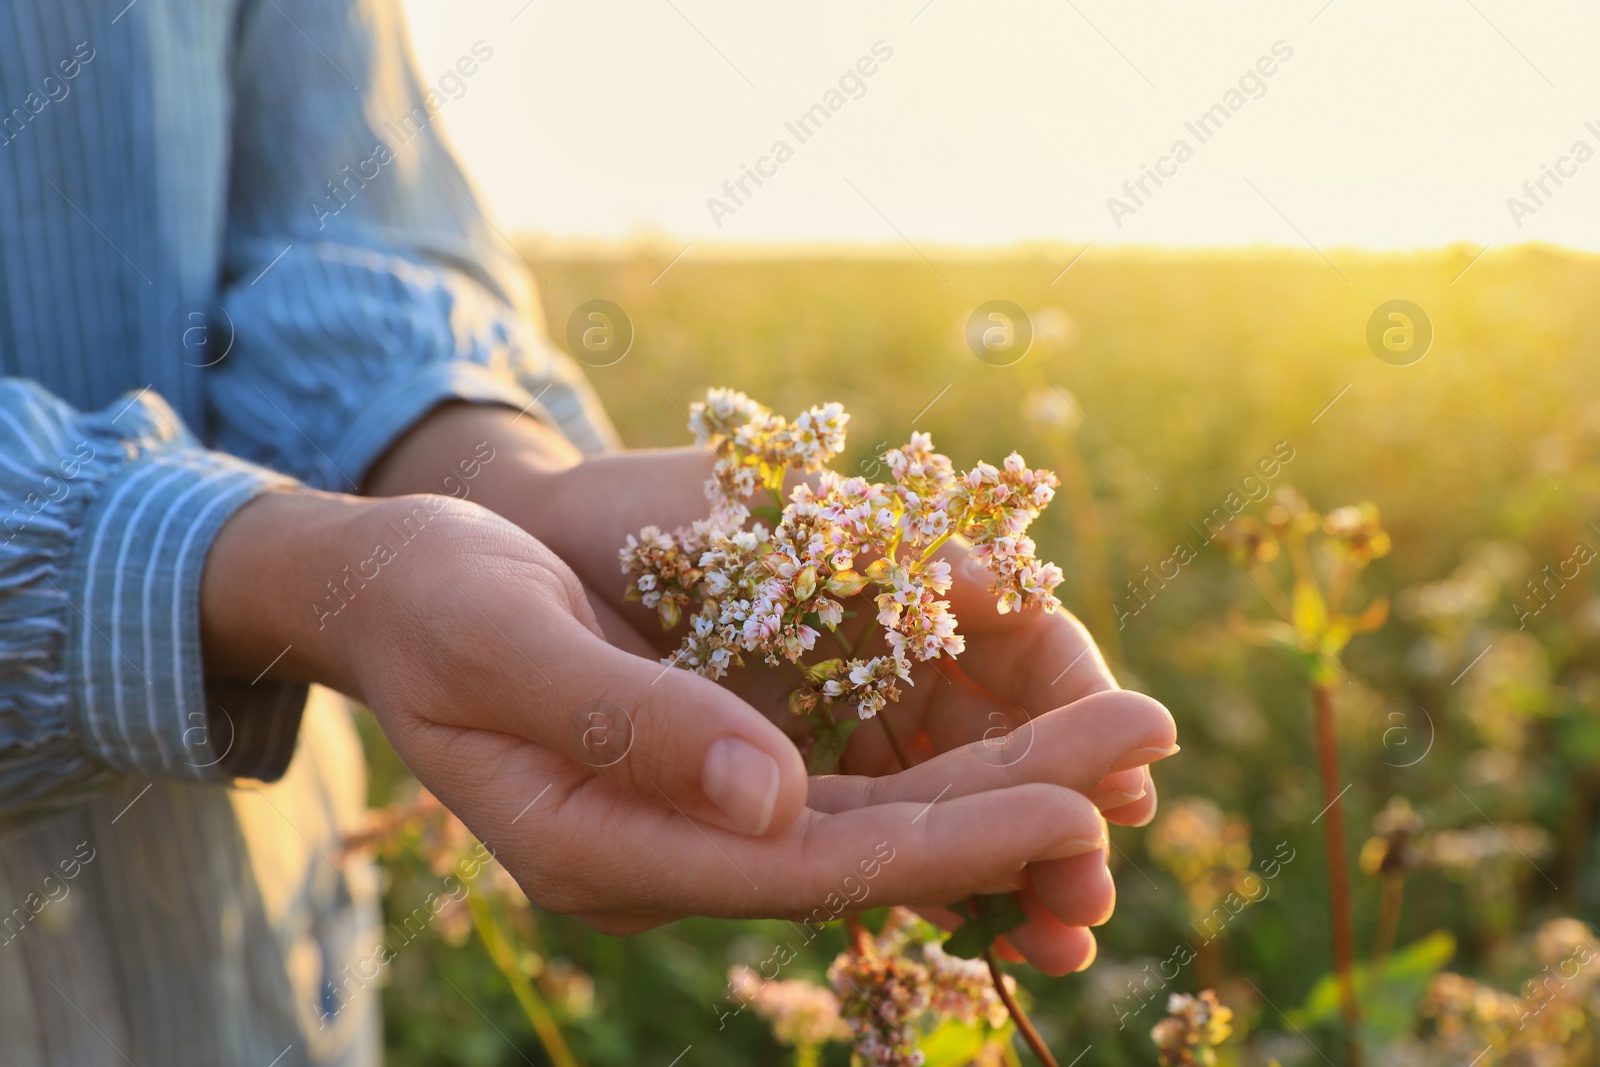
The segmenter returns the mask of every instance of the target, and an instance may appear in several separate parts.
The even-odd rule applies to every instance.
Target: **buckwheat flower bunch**
[[[952,1019],[990,1035],[1007,1025],[1007,1009],[992,984],[988,970],[981,962],[950,956],[941,949],[941,934],[907,909],[893,907],[881,932],[875,936],[860,925],[852,925],[850,945],[831,965],[828,976],[859,1060],[874,1067],[919,1067],[925,1059],[916,1044],[927,1018]],[[1014,992],[1015,981],[1006,976],[1007,992]]]
[[[1054,495],[1058,480],[1050,471],[1030,469],[1015,452],[999,467],[982,462],[960,473],[923,432],[879,457],[893,480],[878,482],[829,470],[828,464],[844,450],[848,415],[839,404],[817,405],[790,421],[738,392],[716,388],[690,410],[690,430],[718,456],[706,489],[711,516],[670,532],[651,526],[630,537],[619,553],[629,596],[654,610],[669,631],[688,618],[687,634],[667,662],[718,680],[749,656],[798,665],[800,677],[788,703],[791,711],[812,721],[813,770],[832,769],[852,724],[873,717],[910,683],[913,664],[960,654],[965,646],[946,595],[952,586],[951,565],[937,554],[950,539],[960,536],[993,577],[991,589],[1002,613],[1034,607],[1055,612],[1061,568],[1038,559],[1027,530]],[[856,596],[871,596],[874,611],[846,611],[845,602]],[[824,658],[816,650],[826,631],[841,654]],[[841,629],[848,615],[866,618],[848,641]],[[856,713],[842,722],[833,714],[836,707]]]
[[[799,1063],[819,1063],[819,1049],[828,1043],[849,1040],[853,1034],[841,1019],[841,1005],[837,995],[827,988],[802,979],[765,980],[750,968],[741,966],[730,969],[729,984],[735,995],[768,1023],[774,1037],[779,1043],[796,1049]]]
[[[1173,994],[1169,997],[1168,1016],[1152,1029],[1151,1036],[1159,1052],[1159,1061],[1162,1067],[1209,1067],[1217,1063],[1216,1048],[1232,1035],[1232,1011],[1220,1003],[1215,993],[1208,988],[1197,995]]]

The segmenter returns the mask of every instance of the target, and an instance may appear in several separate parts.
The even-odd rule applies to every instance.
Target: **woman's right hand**
[[[631,932],[682,916],[826,918],[884,904],[936,905],[1018,885],[1025,863],[1087,854],[1104,846],[1104,821],[1073,781],[1083,761],[1062,763],[1062,781],[1007,782],[974,777],[952,756],[949,781],[939,780],[941,756],[895,787],[889,779],[858,790],[834,783],[823,806],[807,807],[808,779],[792,743],[754,708],[717,684],[608,643],[577,577],[533,536],[480,507],[437,496],[370,500],[301,491],[268,492],[230,519],[209,556],[201,595],[208,668],[249,678],[280,653],[273,674],[329,684],[366,703],[409,768],[494,851],[535,903],[609,932]]]

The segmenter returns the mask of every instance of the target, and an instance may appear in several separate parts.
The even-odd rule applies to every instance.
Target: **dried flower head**
[[[1553,1067],[1590,1060],[1592,1051],[1593,990],[1600,976],[1596,961],[1600,948],[1588,923],[1563,917],[1544,924],[1531,940],[1531,949],[1543,967],[1523,983],[1520,995],[1501,991],[1461,975],[1447,972],[1435,976],[1420,1004],[1420,1013],[1431,1025],[1425,1046],[1438,1062],[1467,1059],[1493,1049],[1492,1062],[1517,1067]]]
[[[1195,915],[1206,915],[1230,893],[1244,889],[1252,857],[1249,824],[1240,818],[1226,815],[1210,798],[1186,797],[1166,806],[1151,831],[1146,845],[1156,862],[1171,872],[1184,886]]]
[[[1249,516],[1239,516],[1223,527],[1217,538],[1226,548],[1233,563],[1246,565],[1257,562],[1268,563],[1279,556],[1279,542],[1269,527]]]
[[[1407,798],[1394,796],[1373,819],[1375,835],[1364,844],[1360,857],[1361,868],[1369,874],[1388,876],[1406,873],[1418,869],[1423,863],[1423,855],[1414,842],[1424,825]]]
[[[1152,1029],[1151,1036],[1159,1051],[1159,1063],[1164,1067],[1209,1067],[1217,1062],[1215,1051],[1232,1033],[1231,1022],[1233,1011],[1220,1003],[1214,991],[1205,990],[1196,995],[1172,994],[1168,1002],[1168,1016]]]
[[[1296,531],[1303,533],[1316,529],[1321,520],[1301,494],[1290,486],[1282,486],[1273,495],[1273,502],[1265,512],[1265,522],[1275,536],[1283,538]]]
[[[1359,566],[1388,554],[1391,547],[1390,537],[1380,524],[1378,509],[1372,502],[1341,507],[1327,514],[1323,521],[1323,529],[1337,549],[1347,553]]]
[[[856,1052],[865,1063],[880,1067],[915,1067],[924,1061],[916,1045],[918,1019],[927,1014],[997,1029],[1006,1022],[1006,1010],[983,962],[951,956],[942,950],[941,935],[905,908],[892,908],[883,930],[876,936],[861,935],[830,967],[829,979],[843,1006],[844,1022],[854,1036]],[[1006,976],[1007,991],[1015,989],[1014,980]]]

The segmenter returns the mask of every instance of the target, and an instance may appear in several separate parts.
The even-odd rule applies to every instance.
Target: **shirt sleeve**
[[[233,346],[210,373],[208,391],[220,447],[325,488],[352,492],[374,460],[431,408],[453,399],[505,404],[549,422],[586,453],[615,446],[615,434],[577,365],[547,340],[525,264],[481,210],[443,135],[441,113],[473,92],[472,77],[494,60],[493,46],[480,41],[428,89],[418,83],[399,7],[393,0],[249,0],[242,7],[234,82],[234,131],[223,306],[233,325]]]
[[[0,829],[83,801],[124,776],[215,782],[281,775],[291,754],[305,687],[272,683],[208,690],[201,663],[199,594],[203,566],[213,539],[236,510],[263,490],[291,480],[240,460],[202,449],[166,403],[147,390],[99,413],[82,414],[32,382],[0,378]]]

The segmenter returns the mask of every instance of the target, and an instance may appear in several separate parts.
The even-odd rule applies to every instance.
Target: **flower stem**
[[[919,562],[926,562],[945,544],[954,536],[955,531],[954,527],[938,537],[925,548],[920,557]]]
[[[1004,973],[992,946],[984,951],[984,959],[988,966],[996,992],[1007,1009],[1027,1045],[1044,1067],[1060,1067],[1026,1014],[1006,986]]]
[[[1349,883],[1333,698],[1331,687],[1324,682],[1314,682],[1313,687],[1315,731],[1324,804],[1323,827],[1330,901],[1336,981],[1345,1025],[1346,1060],[1348,1067],[1360,1067],[1362,1059],[1358,1031],[1361,1019],[1354,979],[1354,954]]]
[[[489,903],[482,893],[469,892],[466,897],[475,930],[497,968],[506,979],[551,1061],[557,1067],[579,1067],[579,1063],[566,1043],[551,1012],[519,964],[509,938],[498,922]]]
[[[1403,872],[1383,875],[1380,911],[1372,958],[1368,970],[1368,977],[1364,994],[1369,1003],[1374,1002],[1381,995],[1385,970],[1396,939],[1402,908],[1405,878]]]
[[[1026,1013],[1007,988],[1004,979],[1004,973],[991,945],[984,953],[984,959],[988,966],[996,992],[1020,1033],[1043,1067],[1059,1067]],[[911,766],[885,718],[884,727],[903,770]],[[862,939],[859,920],[852,917],[851,931],[858,941]]]
[[[849,653],[852,658],[861,658],[861,654],[869,642],[876,634],[876,630],[879,624],[875,614],[869,618],[862,631],[856,638],[849,649]]]
[[[1338,613],[1352,576],[1353,569],[1348,558],[1342,555],[1338,559],[1329,580],[1326,599],[1327,609],[1330,615]]]
[[[1258,559],[1250,564],[1250,571],[1252,576],[1260,586],[1263,594],[1280,614],[1286,619],[1293,619],[1293,607],[1289,599],[1284,593],[1275,575]]]
[[[912,764],[897,734],[888,721],[887,708],[880,710],[878,718],[897,760],[902,768],[909,768]]]

